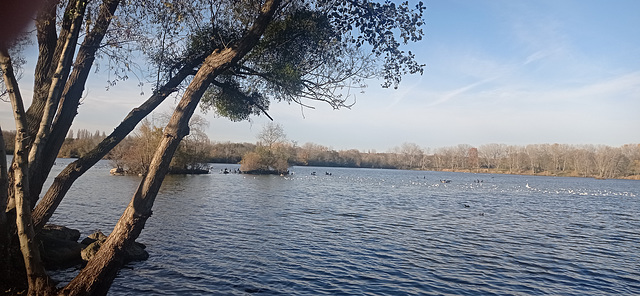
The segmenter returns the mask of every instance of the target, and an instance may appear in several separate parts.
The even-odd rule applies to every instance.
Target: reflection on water
[[[162,294],[285,295],[533,295],[629,295],[640,294],[640,201],[640,182],[634,181],[409,171],[295,167],[292,177],[217,174],[221,168],[237,168],[232,165],[216,165],[209,176],[168,176],[157,198],[153,213],[139,241],[146,244],[151,257],[148,261],[134,263],[120,273],[111,290],[110,295]],[[140,177],[109,177],[107,165],[92,170],[82,177],[62,205],[52,222],[79,228],[85,235],[96,229],[109,232],[128,203]],[[449,183],[440,183],[442,179],[453,180]]]

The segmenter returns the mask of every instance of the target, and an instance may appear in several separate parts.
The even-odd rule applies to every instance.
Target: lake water
[[[292,177],[218,174],[222,168],[235,169],[235,165],[215,165],[210,175],[168,176],[156,200],[152,216],[138,241],[147,245],[149,260],[130,264],[120,272],[110,291],[110,295],[342,295],[640,295],[640,182],[636,181],[365,169],[294,167]],[[84,237],[97,229],[109,233],[132,196],[141,178],[110,176],[108,162],[101,162],[76,183],[51,222],[82,230]],[[55,273],[57,279],[68,280],[77,270]],[[70,160],[60,160],[55,168],[59,170]]]

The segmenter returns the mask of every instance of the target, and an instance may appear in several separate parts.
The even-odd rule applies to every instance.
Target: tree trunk
[[[30,106],[26,112],[30,135],[35,135],[39,126],[44,108],[47,92],[51,81],[50,68],[51,64],[57,64],[55,57],[55,51],[57,42],[56,27],[56,6],[59,1],[53,0],[48,0],[38,13],[35,21],[36,23],[38,47],[38,58],[34,74],[34,91],[32,101]]]
[[[20,246],[23,257],[29,290],[28,295],[43,295],[52,293],[55,286],[48,277],[42,264],[31,218],[31,207],[29,202],[28,179],[28,130],[24,108],[17,82],[13,73],[13,69],[8,51],[3,45],[0,45],[0,64],[3,76],[12,105],[16,124],[16,134],[13,167],[15,181],[13,182],[14,190],[14,197],[16,208],[16,224]]]
[[[173,92],[180,83],[193,72],[194,67],[202,62],[203,58],[192,61],[186,65],[172,78],[162,87],[153,94],[150,98],[137,108],[133,109],[113,132],[85,156],[77,160],[70,164],[57,176],[47,192],[34,210],[33,214],[34,228],[38,233],[48,221],[74,182],[84,173],[101,159],[130,133],[135,128],[137,124],[163,102],[166,97]]]
[[[51,124],[57,108],[66,78],[70,70],[74,52],[86,7],[86,1],[78,1],[73,12],[73,20],[70,29],[70,33],[64,42],[60,59],[51,80],[51,84],[46,101],[38,131],[31,146],[28,159],[29,167],[29,176],[33,176],[36,172],[40,171],[45,146],[50,133]]]
[[[78,51],[77,57],[74,63],[72,72],[69,77],[62,95],[61,106],[55,118],[50,136],[50,140],[46,143],[44,150],[49,152],[42,159],[40,169],[31,176],[30,191],[32,195],[31,202],[34,207],[45,182],[54,163],[61,146],[76,115],[85,85],[95,59],[95,55],[106,33],[114,13],[121,0],[103,0],[93,28],[86,36]]]
[[[188,123],[202,95],[214,78],[243,57],[256,45],[272,18],[279,5],[281,0],[267,0],[263,6],[261,12],[253,26],[241,40],[235,46],[221,50],[216,50],[207,57],[204,63],[188,87],[165,130],[165,134],[152,160],[149,171],[142,181],[128,206],[112,232],[93,259],[89,261],[87,265],[61,292],[66,295],[105,295],[123,263],[123,250],[138,237],[151,214],[151,210],[156,196],[169,167],[172,158],[182,138],[188,134]]]
[[[58,0],[46,0],[42,8],[38,13],[36,19],[37,38],[39,46],[38,59],[35,70],[34,77],[34,81],[33,96],[31,104],[26,113],[30,146],[38,131],[46,105],[49,91],[51,86],[52,78],[56,69],[53,65],[57,65],[67,39],[71,33],[70,29],[72,22],[73,10],[79,0],[70,0],[65,10],[59,38],[56,35],[56,7],[58,4]],[[14,208],[15,206],[12,202],[13,186],[10,186],[9,191],[10,202],[9,208]],[[65,84],[69,68],[63,78],[62,84]],[[11,168],[9,174],[9,180],[14,180]],[[40,192],[32,192],[36,199]],[[33,185],[39,183],[31,180],[29,185]],[[55,153],[57,156],[57,151],[48,150],[48,153]],[[31,201],[33,207],[36,200]],[[30,178],[34,177],[30,173]],[[73,46],[75,50],[75,42]]]

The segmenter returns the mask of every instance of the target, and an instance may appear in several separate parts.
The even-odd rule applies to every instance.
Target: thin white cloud
[[[574,90],[570,94],[574,97],[578,97],[582,98],[587,97],[606,99],[612,99],[619,98],[623,96],[631,96],[639,101],[640,101],[640,71],[627,73],[609,78],[593,83],[587,84]]]
[[[584,80],[579,83],[564,83],[554,86],[547,85],[543,82],[528,80],[515,82],[511,80],[511,84],[503,84],[493,91],[498,92],[508,95],[502,97],[509,97],[516,100],[518,103],[537,102],[541,103],[562,102],[574,104],[583,103],[590,101],[601,102],[610,101],[616,99],[634,99],[640,103],[640,71],[637,71],[603,78],[596,80]],[[574,107],[581,107],[577,105]]]
[[[419,76],[419,78],[411,83],[407,83],[405,78],[405,81],[399,89],[390,90],[386,90],[385,92],[392,91],[392,101],[387,107],[387,109],[395,107],[397,105],[406,98],[413,96],[416,92],[416,91],[420,89],[423,83],[423,76]],[[372,88],[367,91],[372,92]]]
[[[524,66],[540,61],[550,58],[555,58],[553,57],[561,58],[564,53],[564,48],[560,46],[549,46],[549,47],[538,50],[527,56],[522,64]]]
[[[430,103],[425,106],[427,108],[431,108],[440,105],[449,101],[456,97],[469,92],[471,90],[479,86],[488,83],[496,78],[487,78],[489,79],[484,79],[464,86],[451,91],[449,91],[438,97],[441,97],[435,101]]]

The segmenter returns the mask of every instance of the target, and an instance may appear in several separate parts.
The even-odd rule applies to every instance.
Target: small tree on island
[[[144,175],[148,172],[151,161],[156,148],[162,139],[163,131],[161,127],[157,126],[146,118],[140,125],[134,135],[129,137],[118,145],[109,155],[113,167],[118,169],[118,173],[133,175]],[[206,119],[198,115],[194,115],[189,122],[190,134],[184,138],[177,150],[170,164],[169,172],[173,174],[185,174],[208,173],[209,150],[210,141],[204,130],[208,125]],[[168,116],[161,115],[160,122],[168,121]],[[166,120],[161,117],[167,117]]]
[[[283,127],[279,124],[273,123],[269,123],[263,127],[263,129],[257,136],[259,140],[254,151],[246,153],[241,160],[241,166],[240,170],[244,173],[253,174],[288,174],[289,162],[290,156],[287,149],[290,144],[287,140]]]

